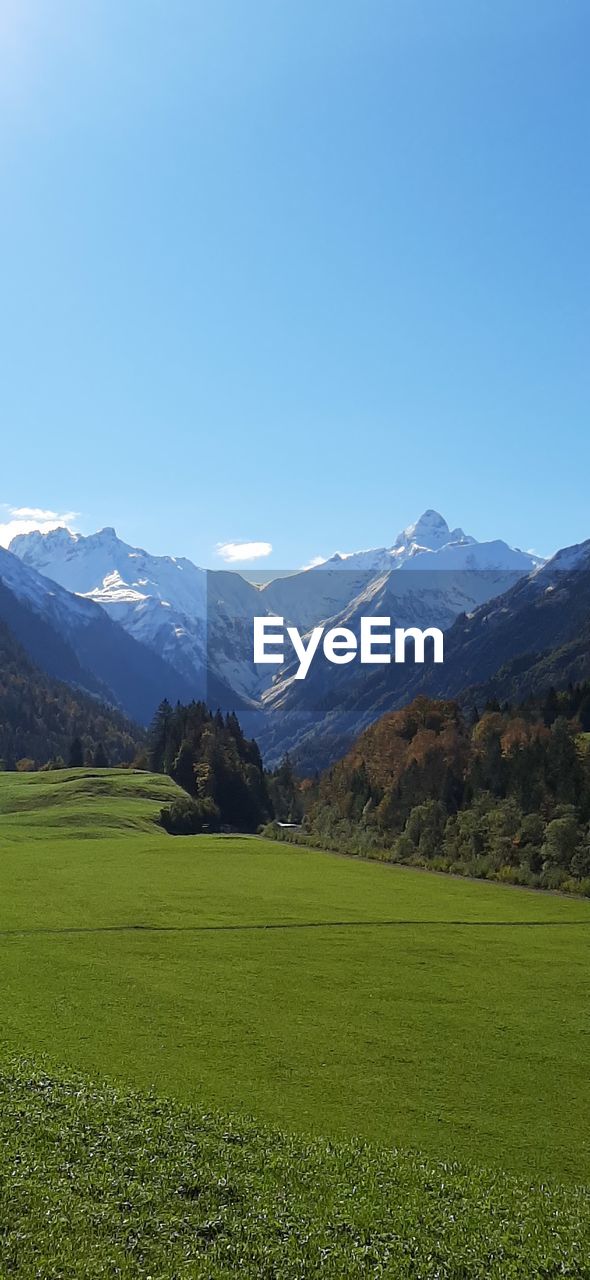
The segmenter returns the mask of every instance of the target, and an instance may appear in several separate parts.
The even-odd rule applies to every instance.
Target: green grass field
[[[186,1102],[197,1100],[304,1132],[361,1137],[417,1149],[435,1158],[459,1158],[537,1176],[584,1180],[590,1175],[589,994],[590,902],[414,872],[245,837],[171,838],[157,828],[154,816],[174,788],[169,779],[122,772],[63,771],[55,774],[0,775],[0,930],[2,1025],[8,1051],[49,1054],[50,1060],[160,1091]]]
[[[334,1144],[318,1138],[308,1139],[132,1091],[100,1084],[66,1073],[51,1074],[25,1063],[12,1063],[0,1070],[0,1275],[25,1280],[96,1280],[104,1276],[127,1280],[226,1280],[239,1274],[249,1280],[545,1280],[590,1280],[590,1219],[587,1190],[530,1185],[523,1179],[350,1141]]]

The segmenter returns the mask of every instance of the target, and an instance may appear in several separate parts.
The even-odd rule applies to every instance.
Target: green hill
[[[169,777],[135,770],[121,769],[82,769],[44,770],[38,773],[0,773],[0,837],[21,840],[25,836],[45,840],[53,833],[61,839],[102,839],[108,834],[155,830],[161,807],[172,802],[184,793]]]

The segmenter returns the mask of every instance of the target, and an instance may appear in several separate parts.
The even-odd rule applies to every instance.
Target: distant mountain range
[[[144,724],[162,697],[184,700],[203,697],[213,706],[233,707],[259,739],[268,761],[276,761],[288,748],[306,768],[319,766],[341,754],[358,732],[384,711],[402,704],[424,685],[433,696],[456,696],[471,685],[508,687],[498,668],[530,654],[528,684],[537,680],[547,668],[546,648],[578,643],[582,602],[577,609],[575,595],[587,564],[583,548],[560,553],[549,562],[497,540],[480,543],[430,509],[397,536],[390,547],[337,555],[312,568],[256,586],[235,571],[205,571],[184,558],[153,556],[120,540],[111,527],[86,537],[64,529],[18,536],[0,556],[0,581],[5,585],[1,613],[30,653],[55,675],[110,701]],[[280,617],[303,633],[318,625],[344,625],[357,632],[361,615],[390,615],[398,626],[439,626],[448,633],[443,667],[343,668],[317,662],[305,682],[294,681],[294,665],[254,667],[252,659],[252,619],[261,614]],[[548,592],[565,592],[566,603],[540,628],[539,602]],[[528,686],[514,670],[507,683],[515,689]],[[582,651],[570,666],[584,663]]]

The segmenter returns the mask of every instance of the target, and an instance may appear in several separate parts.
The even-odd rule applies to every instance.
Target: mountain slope
[[[0,622],[0,757],[4,768],[13,766],[21,758],[28,757],[41,764],[59,756],[67,760],[72,738],[80,737],[84,747],[93,751],[101,742],[112,764],[132,760],[142,735],[138,728],[112,709],[50,677],[32,662],[5,623]]]
[[[590,545],[589,541],[560,551],[547,564],[516,584],[510,591],[477,610],[472,616],[458,619],[447,635],[444,666],[423,673],[414,682],[414,687],[433,696],[462,696],[463,702],[472,697],[480,701],[493,697],[503,700],[514,700],[542,694],[550,684],[563,685],[569,681],[585,680],[590,673]]]

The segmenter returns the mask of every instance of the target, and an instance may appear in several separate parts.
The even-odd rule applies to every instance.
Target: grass
[[[587,1190],[534,1185],[523,1179],[371,1146],[357,1141],[334,1143],[291,1135],[255,1124],[60,1073],[56,1076],[25,1062],[12,1062],[0,1072],[0,1264],[2,1276],[33,1280],[97,1280],[101,1277],[218,1280],[240,1274],[251,1280],[356,1280],[385,1277],[395,1280],[575,1280],[590,1278],[590,1222]]]
[[[81,771],[0,777],[0,943],[2,1036],[7,1052],[48,1055],[49,1062],[159,1093],[186,1105],[200,1100],[227,1113],[249,1114],[293,1134],[317,1133],[338,1142],[358,1138],[422,1151],[425,1161],[457,1160],[535,1178],[582,1182],[590,1177],[589,987],[590,902],[414,872],[249,838],[171,838],[158,829],[153,819],[174,788],[168,780],[138,773]]]
[[[169,777],[130,770],[95,770],[79,768],[35,773],[5,773],[0,775],[0,797],[1,835],[4,842],[45,839],[58,827],[66,837],[70,828],[76,839],[103,838],[109,833],[134,831],[153,832],[162,806],[178,796],[178,789]]]

